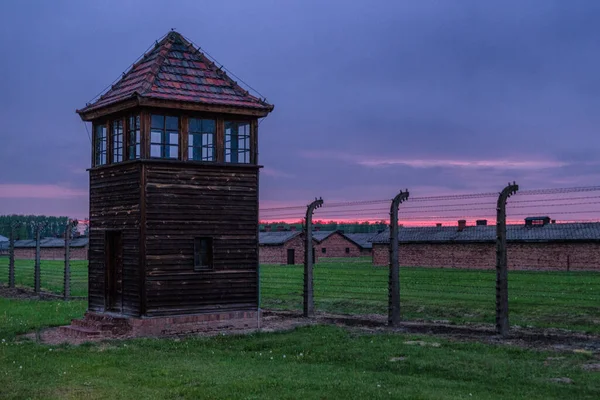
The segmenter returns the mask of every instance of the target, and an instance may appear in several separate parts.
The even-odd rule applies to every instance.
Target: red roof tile
[[[175,31],[171,31],[148,53],[130,69],[126,74],[105,93],[93,103],[78,111],[83,113],[102,108],[127,99],[139,97],[246,108],[271,111],[273,106],[258,98],[251,95],[230,78],[201,52]]]

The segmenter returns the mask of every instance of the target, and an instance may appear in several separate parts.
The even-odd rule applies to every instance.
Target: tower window
[[[225,121],[225,161],[229,163],[250,163],[250,123],[246,122],[239,122]]]
[[[178,154],[179,143],[178,139],[179,135],[178,117],[157,115],[151,115],[150,150],[150,156],[154,158],[159,158],[178,159]]]
[[[94,166],[106,165],[107,161],[107,129],[105,125],[95,125],[94,142],[94,153],[95,155]]]
[[[117,120],[112,122],[112,145],[113,149],[112,162],[123,162],[123,136],[124,138],[123,129],[123,120]]]
[[[209,120],[190,118],[189,121],[189,136],[188,159],[195,161],[215,161],[214,147],[215,125],[215,120]]]
[[[212,269],[213,265],[213,242],[212,238],[208,237],[200,237],[194,239],[194,270],[198,271],[199,270]]]
[[[133,115],[129,117],[128,134],[128,158],[131,160],[140,158],[141,141],[140,138],[140,115],[133,116]]]

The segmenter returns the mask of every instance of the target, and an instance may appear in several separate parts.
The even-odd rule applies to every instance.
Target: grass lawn
[[[509,304],[511,325],[563,328],[596,333],[600,333],[600,272],[555,272],[509,271]],[[495,271],[405,267],[401,267],[401,312],[404,319],[447,320],[458,323],[495,323]],[[388,270],[384,267],[373,267],[369,258],[353,259],[323,259],[316,265],[314,273],[315,302],[317,310],[340,313],[370,313],[387,314],[388,298]],[[263,265],[261,271],[262,304],[264,308],[302,309],[303,266]]]
[[[435,337],[393,334],[369,334],[328,326],[315,326],[284,333],[263,333],[245,336],[220,336],[211,338],[165,339],[142,339],[77,346],[52,346],[16,341],[14,335],[44,326],[66,323],[75,314],[83,312],[82,302],[38,302],[2,299],[0,306],[0,398],[5,399],[142,399],[193,399],[202,398],[245,399],[350,398],[523,399],[596,399],[600,397],[600,374],[584,371],[580,366],[592,362],[592,356],[581,353],[554,353],[529,350],[514,347],[445,341]],[[552,378],[571,378],[572,384],[553,382]],[[420,339],[430,345],[422,346],[404,343]]]
[[[600,334],[600,272],[549,272],[509,271],[509,304],[511,325],[563,328]],[[401,311],[403,319],[446,320],[457,323],[495,323],[495,271],[401,267]],[[317,311],[356,314],[387,314],[388,298],[388,273],[386,267],[372,267],[370,257],[357,258],[329,259],[324,258],[316,265],[314,273],[315,302]],[[300,310],[302,306],[303,269],[301,265],[292,266],[264,265],[261,269],[261,303],[263,308]],[[64,262],[43,260],[41,264],[41,288],[62,294]],[[87,292],[87,261],[72,261],[72,296],[85,296]],[[16,260],[16,284],[33,288],[33,260]],[[0,258],[0,282],[7,282],[7,258]]]

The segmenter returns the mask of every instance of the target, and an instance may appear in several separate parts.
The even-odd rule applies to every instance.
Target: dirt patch
[[[24,300],[53,300],[62,299],[63,297],[56,294],[43,291],[39,293],[35,293],[33,289],[27,288],[10,288],[4,285],[0,285],[0,297],[4,298]]]
[[[454,325],[443,322],[411,321],[402,322],[399,327],[391,328],[386,326],[387,318],[381,315],[366,315],[354,316],[319,313],[313,318],[305,318],[298,312],[263,310],[259,332],[275,332],[292,330],[298,327],[320,324],[334,325],[345,328],[360,334],[380,334],[396,332],[406,334],[431,335],[438,339],[479,342],[491,344],[508,345],[541,350],[564,351],[583,353],[590,356],[600,357],[600,336],[590,335],[557,329],[511,328],[510,334],[506,337],[498,336],[491,325]],[[132,339],[132,336],[101,336],[90,338],[74,338],[64,334],[59,328],[51,328],[42,331],[21,336],[22,339],[35,341],[53,345],[63,343],[76,345],[86,342],[100,342],[108,340]],[[223,332],[205,332],[192,335],[179,335],[163,336],[177,339],[192,336],[208,337],[220,335],[245,334],[253,333],[258,330],[231,330]],[[413,342],[420,345],[419,341]]]

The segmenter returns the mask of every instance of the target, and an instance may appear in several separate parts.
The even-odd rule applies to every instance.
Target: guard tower
[[[181,35],[172,30],[137,62],[103,95],[77,112],[83,120],[93,123],[93,145],[90,184],[89,304],[88,313],[139,318],[186,315],[189,323],[191,315],[200,315],[203,321],[254,316],[258,308],[258,199],[257,120],[273,110],[273,106],[247,92]]]

